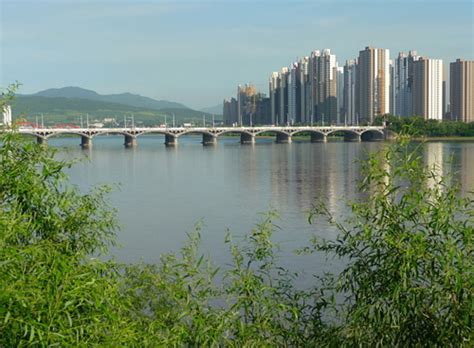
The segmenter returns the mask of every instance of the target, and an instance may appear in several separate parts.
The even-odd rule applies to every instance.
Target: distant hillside
[[[135,94],[127,93],[104,95],[99,94],[94,91],[77,87],[65,87],[61,88],[55,88],[44,90],[28,96],[36,96],[41,97],[56,98],[60,97],[65,98],[76,98],[116,103],[131,106],[156,110],[160,110],[164,108],[176,108],[189,109],[185,105],[178,103],[165,100],[157,100],[139,95]]]
[[[222,115],[223,113],[223,105],[222,103],[220,104],[200,109],[200,111],[206,112],[212,114],[218,115]]]
[[[17,96],[12,103],[13,118],[17,120],[21,118],[34,123],[39,114],[43,114],[45,125],[51,125],[61,123],[69,123],[78,124],[82,115],[83,122],[88,114],[90,121],[95,120],[100,121],[106,118],[113,118],[119,123],[123,123],[124,117],[130,118],[133,113],[136,125],[152,126],[164,123],[166,114],[169,125],[172,121],[172,114],[175,114],[175,121],[177,125],[184,123],[202,123],[202,114],[206,116],[207,122],[211,122],[211,115],[206,113],[190,109],[176,108],[171,108],[156,110],[140,107],[130,106],[117,103],[86,99],[76,98],[32,96],[26,96]]]

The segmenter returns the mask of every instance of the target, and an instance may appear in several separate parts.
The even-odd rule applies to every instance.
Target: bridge
[[[254,144],[256,136],[264,134],[273,134],[276,138],[276,142],[281,143],[291,143],[293,136],[304,133],[310,134],[311,142],[326,142],[329,136],[336,133],[344,136],[344,141],[370,141],[383,140],[389,137],[388,129],[382,126],[322,126],[318,127],[308,126],[262,126],[260,127],[168,127],[164,128],[158,127],[136,128],[138,127],[119,128],[18,128],[18,134],[34,136],[40,144],[46,143],[49,138],[60,135],[75,135],[81,137],[81,146],[85,148],[92,146],[92,141],[95,136],[104,135],[124,135],[124,145],[127,147],[133,147],[137,145],[137,137],[147,134],[159,134],[164,135],[166,146],[174,146],[178,144],[178,138],[187,134],[198,134],[202,135],[202,145],[213,145],[217,143],[217,137],[228,134],[235,134],[240,135],[240,142],[243,144]]]

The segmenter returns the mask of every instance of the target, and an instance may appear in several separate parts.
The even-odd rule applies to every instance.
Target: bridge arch
[[[277,130],[269,128],[270,129],[263,129],[256,132],[253,134],[256,136],[260,135],[264,133],[270,133],[274,134],[278,136],[280,134],[286,136],[290,136],[290,138],[292,134],[291,133],[280,130]]]
[[[348,135],[360,136],[360,133],[355,130],[349,129],[332,129],[334,130],[329,130],[327,133],[327,135],[335,134],[336,133],[341,133],[345,135],[345,136]]]
[[[254,134],[250,132],[243,130],[235,129],[237,130],[225,130],[215,134],[217,136],[219,136],[227,134],[246,134],[250,136],[253,136]]]
[[[329,130],[327,134],[330,135],[335,135],[336,133],[343,134],[344,136],[344,141],[361,141],[361,133],[354,129],[331,129],[333,130]]]
[[[97,136],[117,135],[128,136],[133,136],[133,135],[127,132],[123,131],[120,131],[116,130],[118,131],[104,132],[99,132],[92,134],[89,135],[85,134],[86,135],[92,137],[90,138]]]
[[[178,137],[182,136],[195,134],[199,135],[203,135],[214,136],[216,135],[208,131],[202,130],[197,130],[191,129],[189,130],[184,130],[183,132],[175,133],[177,134],[168,133],[171,135]]]
[[[309,133],[310,135],[310,141],[313,142],[326,142],[327,140],[327,134],[321,131],[312,129],[307,129],[309,130],[298,130],[291,133],[292,136],[297,135],[303,133]]]
[[[254,133],[254,136],[260,135],[264,133],[268,133],[275,134],[276,136],[276,142],[279,143],[291,143],[292,141],[292,135],[290,132],[286,132],[281,130],[269,128],[270,129],[263,129],[258,131]]]
[[[66,135],[71,135],[79,137],[86,136],[86,137],[90,137],[89,135],[81,133],[76,131],[77,132],[70,130],[72,131],[64,131],[52,132],[42,137],[46,139],[47,139],[59,136]]]
[[[361,140],[366,141],[380,141],[384,140],[385,136],[384,132],[382,130],[376,129],[370,129],[363,131],[361,134]]]
[[[142,135],[152,134],[163,135],[163,136],[168,135],[174,135],[163,129],[164,130],[155,129],[151,129],[153,130],[145,130],[139,134],[137,134],[137,136]]]
[[[32,130],[31,132],[24,132],[26,131],[19,133],[20,136],[35,137],[40,137],[45,138],[45,136],[41,134],[37,133],[36,132]]]

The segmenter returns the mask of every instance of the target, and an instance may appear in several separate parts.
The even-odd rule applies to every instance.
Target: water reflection
[[[331,236],[336,232],[321,221],[310,227],[307,222],[307,212],[316,200],[323,200],[336,216],[348,214],[347,201],[359,198],[357,185],[362,178],[358,161],[365,158],[368,153],[379,150],[383,143],[353,143],[337,142],[321,143],[295,142],[291,144],[275,144],[272,139],[259,140],[256,145],[241,145],[238,138],[220,138],[216,147],[200,145],[201,137],[190,136],[181,138],[178,147],[166,147],[161,136],[139,137],[137,149],[123,149],[121,137],[100,137],[95,139],[92,150],[82,151],[75,138],[51,138],[51,145],[61,147],[61,157],[87,156],[89,160],[79,164],[70,171],[73,182],[84,188],[97,183],[121,183],[121,188],[111,195],[112,205],[117,208],[122,228],[118,236],[123,249],[113,251],[121,261],[156,261],[161,253],[179,248],[196,221],[204,218],[203,247],[219,263],[228,263],[228,254],[223,242],[227,227],[236,235],[248,233],[258,220],[257,213],[267,211],[272,206],[281,213],[280,229],[275,237],[283,243],[283,264],[311,272],[324,265],[324,260],[317,257],[302,258],[293,255],[292,250],[307,243],[312,234]],[[440,164],[437,174],[454,173],[464,192],[474,190],[474,143],[439,143],[426,143],[424,157],[427,164]]]

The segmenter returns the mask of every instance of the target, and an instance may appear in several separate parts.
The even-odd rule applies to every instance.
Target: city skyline
[[[471,61],[473,54],[472,5],[470,1],[436,1],[429,4],[425,1],[409,2],[405,1],[378,3],[369,1],[353,4],[346,1],[330,2],[326,1],[287,3],[279,1],[275,2],[166,2],[150,1],[137,3],[126,1],[117,4],[107,0],[92,4],[84,1],[3,1],[1,5],[1,45],[0,84],[4,86],[16,80],[24,84],[19,93],[32,93],[42,89],[74,85],[96,90],[100,93],[118,93],[128,91],[158,99],[166,99],[183,103],[197,109],[218,104],[227,96],[235,94],[235,85],[251,82],[260,90],[266,91],[268,83],[267,71],[279,71],[280,67],[318,48],[327,47],[336,55],[341,67],[346,60],[354,59],[363,46],[390,48],[391,59],[395,59],[398,52],[416,50],[424,56],[442,59],[446,63],[461,58]],[[360,21],[361,16],[368,17],[371,21]],[[397,20],[391,22],[388,13]]]

